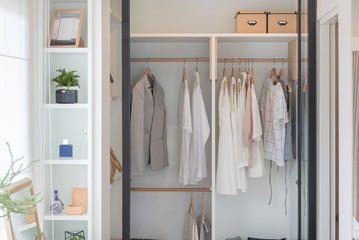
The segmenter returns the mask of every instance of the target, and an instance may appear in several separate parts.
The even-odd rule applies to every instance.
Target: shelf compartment
[[[60,69],[64,69],[68,72],[74,70],[75,70],[77,75],[79,75],[79,83],[80,87],[78,91],[78,104],[88,104],[89,86],[88,78],[89,74],[88,61],[89,57],[87,54],[70,53],[59,52],[55,54],[49,54],[48,58],[49,64],[47,67],[47,73],[45,81],[46,97],[46,104],[56,104],[56,89],[57,83],[51,81],[60,74],[57,70]],[[74,51],[79,49],[75,48],[74,47]],[[75,105],[74,103],[70,105]]]
[[[84,127],[88,129],[88,110],[85,108],[80,109],[76,109],[76,104],[69,106],[74,106],[74,108],[52,108],[46,109],[45,114],[45,155],[44,160],[59,160],[86,159],[88,158],[89,134],[84,135],[83,131]],[[69,139],[69,144],[73,144],[73,158],[68,158],[60,159],[59,154],[59,145],[61,145],[64,139]],[[83,151],[83,145],[86,140],[87,136],[87,151],[85,148]],[[57,106],[63,104],[51,104]]]

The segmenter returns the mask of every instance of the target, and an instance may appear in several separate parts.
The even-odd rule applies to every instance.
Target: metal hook
[[[283,69],[284,61],[284,57],[282,60],[282,67]]]
[[[191,193],[191,198],[193,198],[193,190]]]
[[[147,57],[147,67],[149,67],[149,57]]]
[[[232,60],[232,68],[234,65],[234,57]]]
[[[252,69],[254,65],[254,58],[252,58]]]
[[[240,57],[239,60],[239,68],[241,65],[242,59]]]
[[[185,67],[186,59],[184,57],[184,69]]]
[[[204,192],[202,192],[202,200],[204,197]]]
[[[196,68],[198,68],[198,58],[196,58]]]
[[[275,65],[275,58],[273,58],[273,68]]]

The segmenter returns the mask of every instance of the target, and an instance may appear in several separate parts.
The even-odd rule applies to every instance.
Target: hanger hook
[[[185,67],[186,59],[184,57],[184,69]]]
[[[254,58],[252,58],[252,69],[254,65]]]
[[[147,67],[149,67],[149,57],[147,57]]]
[[[198,58],[196,58],[196,69],[198,66]]]
[[[284,61],[284,57],[282,60],[282,67],[283,69]]]
[[[242,59],[240,57],[239,60],[239,68],[241,65]]]
[[[191,198],[193,198],[193,190],[191,193]]]
[[[273,58],[273,68],[275,65],[275,58]]]
[[[232,60],[232,68],[234,65],[234,57]]]
[[[204,192],[202,192],[202,200],[204,197]]]

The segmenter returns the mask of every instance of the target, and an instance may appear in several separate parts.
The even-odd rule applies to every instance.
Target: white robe
[[[181,83],[178,111],[179,135],[179,155],[180,165],[179,182],[183,183],[183,185],[188,185],[189,181],[190,172],[193,165],[189,160],[190,141],[192,130],[192,123],[190,105],[190,99],[187,80],[186,80]]]
[[[246,92],[245,85],[247,81],[247,75],[244,71],[242,74],[242,85],[239,78],[238,81],[238,86],[241,86],[239,90],[240,90],[239,94],[238,95],[238,105],[237,103],[238,109],[238,148],[240,153],[237,162],[238,176],[239,176],[238,180],[238,184],[241,184],[241,188],[242,192],[246,192],[248,188],[247,170],[249,154],[248,152],[248,148],[244,146],[243,141],[243,124],[245,108],[246,96]]]
[[[243,143],[243,125],[244,117],[246,102],[246,90],[245,85],[247,81],[247,75],[244,71],[242,74],[242,84],[240,92],[240,97],[239,95],[240,100],[239,113],[239,123],[240,127],[239,132],[240,130],[239,137],[241,137],[242,138],[241,143],[242,148],[242,152],[241,156],[238,161],[238,167],[241,168],[248,167],[248,162],[249,156],[248,147],[244,146]]]
[[[264,163],[264,151],[262,137],[263,134],[262,129],[261,120],[260,116],[258,103],[257,98],[255,92],[254,86],[252,83],[251,95],[252,93],[252,102],[253,124],[253,133],[252,152],[252,167],[248,169],[248,176],[251,177],[260,177],[264,176],[265,172]]]
[[[237,175],[237,171],[234,156],[234,147],[232,139],[232,134],[230,108],[230,101],[228,92],[228,88],[225,88],[226,78],[225,76],[222,81],[221,88],[219,98],[218,108],[219,114],[219,132],[218,155],[217,173],[216,190],[217,194],[228,195],[236,195],[238,192]]]
[[[198,72],[196,72],[194,84],[192,92],[192,102],[191,106],[192,114],[192,123],[193,131],[191,136],[190,147],[190,162],[193,162],[194,170],[190,176],[189,180],[189,184],[197,184],[201,180],[207,176],[207,170],[205,149],[205,145],[208,139],[210,132],[210,128],[207,116],[203,98],[200,85],[200,78]]]
[[[239,143],[240,139],[239,138],[240,134],[238,130],[238,119],[239,121],[238,113],[238,108],[237,103],[238,103],[237,99],[236,82],[234,77],[232,77],[231,80],[229,87],[230,104],[231,118],[232,135],[232,139],[234,147],[234,158],[236,166],[237,166],[237,160],[238,160],[242,150],[242,148]],[[240,190],[242,189],[242,185],[241,174],[238,167],[235,168],[238,169],[237,176],[237,181],[238,189]]]

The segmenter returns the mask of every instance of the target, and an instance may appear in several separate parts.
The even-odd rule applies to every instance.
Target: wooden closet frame
[[[302,230],[301,183],[302,182],[301,175],[301,153],[298,151],[298,220],[298,239],[303,239],[316,240],[317,218],[317,196],[316,175],[317,175],[316,126],[316,36],[317,12],[316,14],[317,5],[316,1],[306,0],[308,8],[308,85],[311,87],[307,89],[309,105],[308,114],[309,119],[308,134],[308,215],[307,227],[308,231],[307,236],[302,236]],[[130,0],[122,0],[122,93],[122,107],[123,111],[122,115],[123,119],[122,123],[123,135],[123,163],[123,200],[122,204],[123,214],[122,218],[123,240],[130,240],[130,225],[131,219],[130,206],[131,202],[130,157],[130,116],[131,88],[129,79],[131,79],[130,70],[131,63],[130,46]],[[298,79],[301,79],[301,75],[302,61],[298,61]],[[301,59],[301,44],[298,44],[298,59]],[[302,0],[298,0],[298,12],[301,13],[301,8]],[[298,28],[301,29],[301,19],[302,14],[299,14]],[[299,42],[301,43],[302,34],[299,31],[298,36]],[[298,80],[298,87],[302,90],[302,83]],[[298,121],[298,131],[300,132],[302,126]],[[302,115],[301,111],[299,108],[298,118]],[[298,149],[301,149],[301,144],[298,140]],[[298,103],[302,100],[299,93]],[[217,49],[211,49],[212,51]]]

